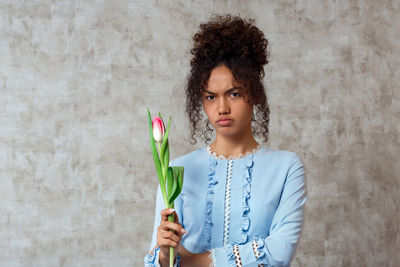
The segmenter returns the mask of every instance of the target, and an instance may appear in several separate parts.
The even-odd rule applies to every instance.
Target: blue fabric
[[[256,266],[261,263],[267,266],[290,266],[302,228],[304,211],[306,199],[306,186],[304,165],[301,159],[294,152],[273,150],[261,146],[258,151],[245,157],[233,160],[231,184],[230,218],[228,243],[224,244],[223,232],[224,228],[224,220],[225,196],[225,191],[228,159],[218,159],[208,153],[206,148],[199,149],[175,159],[171,162],[172,166],[185,166],[183,188],[181,193],[175,201],[175,208],[181,224],[189,232],[183,235],[181,244],[188,250],[194,253],[200,253],[214,249],[214,255],[217,261],[217,266],[236,266],[231,245],[238,244],[243,266]],[[158,185],[153,236],[150,249],[156,247],[157,229],[160,223],[160,213],[164,206],[160,188]],[[158,266],[154,261],[157,257],[158,250],[152,257],[145,255],[145,266]],[[261,256],[257,260],[251,246],[251,241],[257,241]]]

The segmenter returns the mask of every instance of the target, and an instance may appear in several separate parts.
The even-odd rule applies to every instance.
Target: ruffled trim
[[[258,236],[256,237],[257,245],[258,245],[257,249],[260,254],[258,258],[256,259],[256,263],[261,264],[266,264],[263,262],[263,258],[265,257],[265,251],[264,253],[263,249],[265,245],[265,243],[264,238]]]
[[[209,172],[208,179],[209,183],[208,183],[206,200],[205,217],[205,222],[204,226],[205,232],[205,240],[206,242],[204,246],[204,250],[209,250],[211,243],[211,228],[213,224],[212,221],[212,213],[213,201],[214,191],[213,189],[217,182],[214,177],[215,173],[215,168],[217,164],[217,160],[213,157],[209,157]]]
[[[236,262],[235,256],[233,252],[233,246],[231,245],[227,245],[223,247],[225,250],[225,252],[228,258],[228,262],[230,267],[237,267]]]
[[[220,160],[234,160],[246,157],[251,154],[255,154],[256,153],[260,150],[261,147],[258,143],[256,148],[255,148],[251,151],[249,151],[243,154],[244,153],[239,154],[238,156],[234,156],[230,155],[231,156],[226,157],[223,155],[217,155],[216,152],[212,151],[211,146],[209,145],[207,146],[207,150],[208,154],[214,157],[215,159]]]
[[[157,257],[160,249],[161,248],[157,246],[157,247],[148,253],[145,257],[145,266],[153,266],[156,264],[155,260],[159,258]]]
[[[151,250],[145,257],[145,262],[144,260],[145,266],[145,267],[149,267],[160,266],[159,262],[159,253],[160,247],[158,246],[155,248]],[[178,267],[182,266],[180,264],[181,258],[179,254],[177,254],[176,257],[175,264],[174,262],[174,267]]]
[[[211,261],[210,267],[217,267],[217,265],[216,250],[214,249],[212,249],[208,252],[210,252],[209,255],[210,263]]]
[[[248,199],[250,198],[251,186],[251,174],[253,163],[253,154],[250,154],[245,160],[245,171],[242,182],[243,183],[242,200],[242,234],[240,242],[242,244],[246,243],[248,239],[248,234],[247,234],[250,224],[250,218],[248,217],[248,213],[250,209],[248,205]]]

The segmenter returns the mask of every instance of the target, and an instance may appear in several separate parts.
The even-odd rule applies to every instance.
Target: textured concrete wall
[[[271,55],[266,80],[271,108],[271,135],[270,148],[295,151],[305,160],[307,174],[308,196],[306,223],[293,266],[400,266],[399,248],[400,216],[400,161],[400,92],[399,1],[128,1],[25,1],[1,0],[0,5],[0,266],[141,266],[151,238],[155,192],[157,185],[148,143],[145,107],[173,116],[171,139],[173,158],[204,145],[199,142],[195,147],[189,144],[186,118],[183,113],[183,88],[188,69],[190,38],[197,26],[213,13],[228,12],[253,17],[269,39]]]

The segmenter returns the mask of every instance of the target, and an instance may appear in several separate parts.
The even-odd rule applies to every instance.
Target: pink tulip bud
[[[154,139],[156,143],[162,143],[164,136],[165,132],[164,125],[162,119],[156,116],[157,117],[154,117],[152,121],[153,135]]]

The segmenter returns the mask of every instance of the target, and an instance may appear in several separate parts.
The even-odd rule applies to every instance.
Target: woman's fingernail
[[[186,230],[182,228],[181,231],[183,233],[187,233],[187,231]]]
[[[170,212],[174,212],[175,210],[171,208],[169,210]]]

